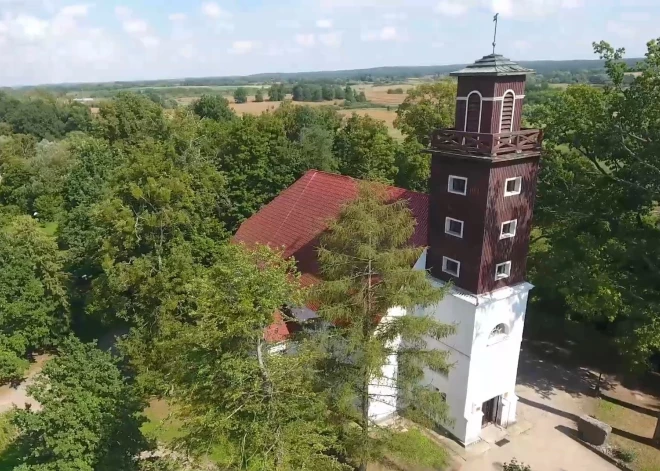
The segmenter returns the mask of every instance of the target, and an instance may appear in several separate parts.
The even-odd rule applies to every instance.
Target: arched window
[[[507,328],[505,324],[501,323],[496,326],[495,327],[491,332],[489,336],[490,339],[500,336],[505,336],[507,333]]]
[[[481,117],[482,111],[482,95],[477,91],[473,91],[467,96],[466,108],[465,123],[464,128],[466,132],[480,132]]]
[[[509,332],[506,324],[500,323],[493,328],[489,335],[487,343],[490,346],[498,343],[502,341],[506,340]]]
[[[513,131],[515,107],[515,94],[512,90],[508,90],[504,95],[502,103],[502,106],[500,122],[500,132],[511,132]]]

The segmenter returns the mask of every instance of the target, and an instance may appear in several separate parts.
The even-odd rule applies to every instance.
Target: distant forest
[[[45,88],[59,92],[80,91],[115,90],[144,87],[229,86],[238,86],[278,82],[291,84],[304,81],[319,83],[339,83],[362,82],[391,83],[412,78],[446,75],[455,70],[462,68],[466,64],[453,64],[451,65],[423,66],[399,66],[364,69],[287,73],[264,73],[245,76],[209,77],[110,82],[90,83],[72,83],[43,85],[36,87],[19,87],[23,90],[31,88]],[[604,71],[604,60],[567,60],[565,61],[519,61],[521,65],[535,70],[537,74],[542,75],[548,82],[564,83],[589,81],[585,76]],[[624,61],[633,68],[641,59],[632,58]]]

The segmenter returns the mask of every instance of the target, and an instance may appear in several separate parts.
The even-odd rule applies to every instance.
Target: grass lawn
[[[631,452],[634,456],[631,466],[638,471],[660,471],[660,449],[639,442],[651,439],[656,425],[656,418],[610,402],[600,398],[597,405],[596,418],[629,435],[630,439],[620,435],[614,430],[610,437],[610,444],[624,451]],[[635,440],[633,436],[639,436],[641,441]]]

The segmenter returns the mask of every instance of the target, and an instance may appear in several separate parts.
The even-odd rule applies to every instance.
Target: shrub
[[[532,471],[531,467],[522,463],[520,463],[514,458],[512,461],[503,465],[503,471]]]

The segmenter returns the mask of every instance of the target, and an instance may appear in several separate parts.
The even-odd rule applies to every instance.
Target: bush
[[[518,462],[515,458],[509,463],[505,463],[503,466],[503,471],[532,471],[531,467],[522,463],[518,463]]]
[[[394,89],[388,89],[387,93],[390,94],[403,94],[404,92],[405,91],[401,88],[398,88]]]
[[[0,346],[0,384],[8,383],[6,382],[16,383],[21,381],[25,372],[29,366],[29,362],[25,359],[20,357],[14,352]]]
[[[612,455],[617,459],[625,463],[631,463],[636,459],[636,454],[633,450],[619,449],[614,449]]]

